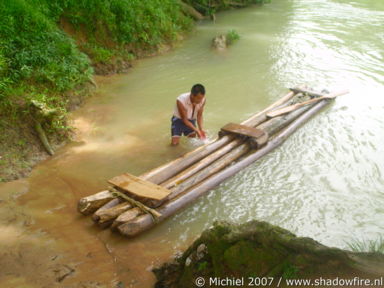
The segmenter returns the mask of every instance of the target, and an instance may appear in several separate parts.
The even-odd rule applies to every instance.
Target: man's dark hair
[[[205,95],[205,87],[201,84],[197,84],[193,85],[193,86],[191,90],[191,94],[193,95],[196,95],[201,93],[201,94]]]

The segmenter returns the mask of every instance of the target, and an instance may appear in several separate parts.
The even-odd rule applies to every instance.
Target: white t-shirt
[[[205,97],[201,103],[197,104],[196,104],[194,108],[190,98],[191,92],[180,94],[177,98],[183,105],[186,110],[187,115],[186,115],[188,119],[193,120],[197,118],[197,114],[198,112],[204,104],[205,102]],[[177,104],[177,100],[175,106],[173,115],[181,120],[181,116],[178,109]]]

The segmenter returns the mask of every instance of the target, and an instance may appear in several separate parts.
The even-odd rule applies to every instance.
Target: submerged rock
[[[212,47],[217,50],[225,50],[227,47],[227,39],[225,35],[221,34],[213,38],[212,43]]]
[[[209,287],[208,282],[210,277],[215,277],[237,279],[244,279],[243,287],[249,287],[249,279],[256,277],[273,277],[275,282],[279,279],[300,278],[313,279],[317,277],[323,277],[332,278],[341,277],[350,279],[358,276],[362,278],[380,278],[384,273],[384,255],[372,253],[358,253],[325,246],[310,238],[299,237],[286,230],[265,222],[251,221],[244,224],[236,225],[225,222],[216,222],[212,228],[203,232],[201,236],[178,258],[171,263],[167,263],[154,271],[158,280],[155,287],[159,288],[184,287],[197,287],[195,282],[198,277],[202,277],[206,284],[198,287]]]

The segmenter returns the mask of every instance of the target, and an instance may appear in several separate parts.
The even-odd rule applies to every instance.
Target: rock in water
[[[225,35],[222,34],[217,36],[212,40],[212,47],[217,50],[225,50],[227,47],[227,39]]]

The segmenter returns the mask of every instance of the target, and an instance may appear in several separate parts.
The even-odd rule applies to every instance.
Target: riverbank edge
[[[287,230],[263,221],[253,220],[242,224],[235,224],[223,221],[218,221],[214,223],[212,228],[205,230],[182,255],[158,268],[152,269],[157,279],[155,287],[160,288],[194,287],[202,283],[211,283],[211,287],[219,287],[224,284],[233,283],[226,286],[247,287],[252,286],[249,282],[255,282],[254,285],[286,287],[286,279],[309,279],[313,281],[321,279],[325,281],[337,279],[353,279],[358,277],[362,279],[381,279],[384,272],[384,255],[378,252],[353,252],[336,248],[328,247],[308,237],[299,237]],[[310,287],[314,285],[303,285],[303,287]]]

